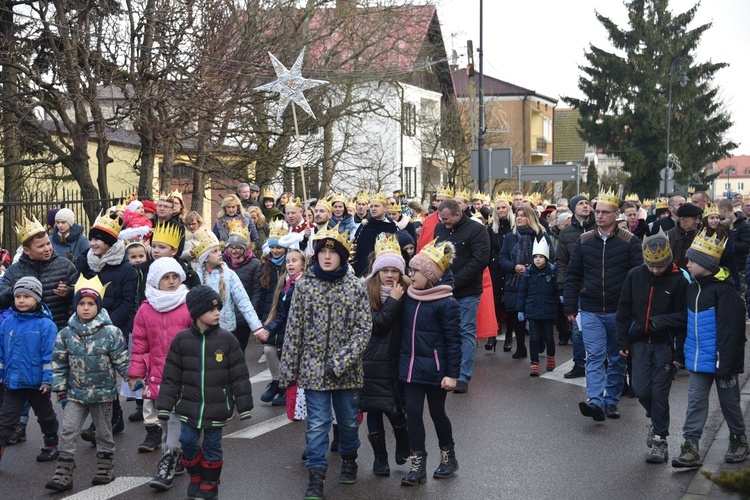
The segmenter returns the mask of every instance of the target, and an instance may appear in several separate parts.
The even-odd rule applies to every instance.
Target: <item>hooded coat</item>
[[[53,248],[57,254],[75,263],[80,256],[85,254],[89,247],[89,240],[83,234],[83,226],[74,223],[71,228],[64,241],[62,238],[56,225],[50,237]]]
[[[48,307],[44,303],[40,303],[38,308],[32,311],[21,312],[13,308],[10,313],[0,325],[0,379],[5,387],[12,389],[38,389],[44,385],[51,388],[52,380],[52,358],[53,348],[57,335],[57,330]]]

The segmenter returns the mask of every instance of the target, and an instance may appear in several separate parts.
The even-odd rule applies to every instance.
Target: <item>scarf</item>
[[[452,287],[449,285],[438,285],[427,289],[416,289],[411,285],[407,290],[407,295],[412,298],[419,301],[432,301],[452,296]]]
[[[101,257],[94,255],[93,250],[89,250],[87,254],[87,259],[90,269],[96,273],[100,273],[106,265],[116,266],[122,263],[125,255],[125,247],[122,240],[118,240],[115,244],[111,246],[109,250]]]
[[[278,267],[282,267],[285,262],[286,254],[283,255],[277,258],[275,257],[271,257],[271,261],[274,265]]]
[[[149,285],[146,286],[145,296],[149,303],[157,312],[164,313],[171,311],[175,309],[186,302],[186,296],[188,291],[183,283],[176,291],[166,291],[160,290]]]
[[[293,276],[287,276],[284,287],[283,291],[285,295],[287,294],[291,286],[296,283],[300,277],[304,274],[303,272],[299,272]]]
[[[517,228],[517,233],[518,241],[511,251],[510,256],[512,261],[517,265],[522,265],[526,266],[532,263],[532,256],[533,246],[536,236],[536,232],[529,226]],[[516,272],[508,274],[508,284],[516,287],[521,277]]]
[[[393,286],[386,286],[381,284],[380,296],[381,300],[382,303],[386,303],[385,302],[389,296],[393,288]]]
[[[410,221],[410,218],[406,215],[404,213],[399,221],[394,221],[399,230],[405,230]]]
[[[223,258],[224,260],[229,266],[232,270],[236,270],[243,264],[254,257],[252,250],[248,248],[240,259],[235,258],[230,250],[228,249],[224,251]]]
[[[348,263],[345,263],[337,269],[333,271],[324,271],[317,260],[313,265],[313,272],[316,277],[324,281],[334,282],[341,279],[347,274],[348,270]]]

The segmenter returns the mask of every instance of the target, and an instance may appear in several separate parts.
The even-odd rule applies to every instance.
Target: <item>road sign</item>
[[[577,180],[579,177],[579,165],[561,165],[522,165],[514,167],[516,173],[519,177],[519,181],[566,181]]]
[[[668,180],[673,180],[674,178],[674,169],[670,168],[669,167],[668,174]],[[663,181],[665,178],[665,174],[666,168],[662,168],[660,171],[660,179]]]
[[[488,148],[483,150],[483,163],[485,170],[485,179],[508,179],[512,178],[512,159],[511,161],[512,152],[511,148]],[[478,180],[478,150],[471,150],[471,175],[474,180]]]

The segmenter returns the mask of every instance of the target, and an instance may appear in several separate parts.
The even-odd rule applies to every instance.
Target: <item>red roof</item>
[[[740,155],[723,159],[715,163],[714,169],[714,173],[724,173],[727,167],[731,166],[735,168],[736,175],[750,175],[750,155]]]
[[[535,96],[555,103],[559,100],[539,94],[532,90],[495,78],[489,76],[485,74],[483,78],[483,93],[485,97],[494,96]],[[469,79],[467,73],[466,68],[460,68],[452,71],[452,77],[457,98],[463,98],[474,97],[469,95],[468,88],[468,83]],[[478,70],[473,78],[475,85],[478,85],[478,78],[479,74]]]

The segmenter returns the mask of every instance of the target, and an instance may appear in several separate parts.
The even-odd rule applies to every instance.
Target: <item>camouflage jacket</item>
[[[335,282],[320,280],[309,267],[303,279],[297,282],[288,317],[281,364],[281,384],[287,387],[296,381],[301,388],[320,391],[361,388],[363,384],[362,356],[372,331],[372,320],[366,290],[362,282],[350,272]],[[326,366],[331,366],[334,375],[326,374]]]
[[[123,378],[127,377],[130,361],[125,340],[119,328],[113,326],[106,309],[102,309],[92,321],[86,324],[82,324],[75,313],[68,321],[68,326],[60,331],[56,340],[52,358],[53,366],[53,392],[67,392],[68,399],[84,404],[90,404],[114,401],[118,396],[119,388],[117,383],[116,372],[120,373]]]

